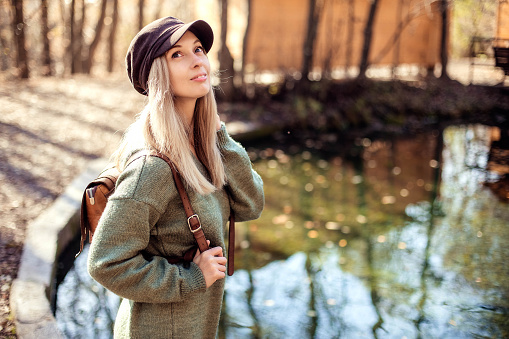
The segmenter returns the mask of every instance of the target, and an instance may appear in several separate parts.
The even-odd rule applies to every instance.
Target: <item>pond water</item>
[[[509,337],[509,217],[507,179],[509,171],[508,151],[497,146],[508,139],[507,130],[480,125],[464,125],[405,138],[374,139],[360,138],[350,144],[330,138],[319,141],[310,139],[301,146],[286,146],[285,140],[270,141],[271,148],[246,146],[257,170],[265,181],[266,207],[260,220],[237,224],[236,273],[228,278],[219,333],[220,338],[501,338]],[[68,338],[109,338],[119,299],[95,283],[86,273],[86,252],[77,259],[59,287],[57,295],[56,317],[60,328]]]

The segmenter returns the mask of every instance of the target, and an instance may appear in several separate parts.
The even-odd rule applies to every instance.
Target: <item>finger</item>
[[[199,248],[198,248],[195,254],[194,258],[195,258],[201,254],[201,252]],[[210,245],[210,240],[207,240],[207,245]]]
[[[193,259],[198,257],[201,253],[199,249],[199,247],[196,251],[195,255]]]
[[[227,261],[228,260],[224,257],[216,257],[216,262],[221,265],[226,265]]]
[[[219,256],[223,257],[222,250],[222,249],[219,245],[218,247],[210,248],[210,249],[205,252],[207,252],[211,255],[216,257]]]
[[[217,269],[221,272],[225,272],[226,270],[226,266],[222,265],[218,265]]]

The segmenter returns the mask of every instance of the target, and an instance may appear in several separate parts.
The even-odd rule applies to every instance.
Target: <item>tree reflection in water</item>
[[[237,225],[236,275],[228,278],[220,331],[220,338],[410,338],[509,337],[508,297],[509,249],[505,246],[509,238],[509,208],[484,184],[496,183],[506,174],[488,169],[488,156],[493,137],[507,133],[491,126],[449,126],[443,131],[420,135],[405,139],[376,140],[360,139],[345,152],[324,156],[316,150],[249,149],[257,169],[265,180],[266,208],[260,220]],[[69,337],[88,337],[87,331],[78,336],[74,330],[96,326],[94,337],[108,337],[118,302],[87,280],[84,263],[77,262],[58,290],[57,321]]]

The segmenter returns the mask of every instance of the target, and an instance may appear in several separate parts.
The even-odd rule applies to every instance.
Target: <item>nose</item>
[[[195,68],[201,67],[203,64],[203,60],[199,55],[193,54],[192,67]]]

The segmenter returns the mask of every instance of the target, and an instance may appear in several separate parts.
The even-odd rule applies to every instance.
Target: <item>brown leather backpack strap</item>
[[[86,193],[86,189],[82,197],[82,202],[80,212],[80,228],[81,232],[80,247],[79,252],[75,255],[75,259],[76,258],[82,253],[84,246],[85,241],[89,235],[89,229],[88,222],[86,217],[87,213],[86,208],[86,200],[87,198]]]
[[[171,169],[174,180],[178,191],[184,206],[185,213],[187,217],[187,221],[190,231],[192,232],[195,239],[201,252],[203,252],[209,249],[205,235],[203,231],[201,223],[197,214],[195,214],[193,210],[188,196],[186,192],[180,176],[177,171],[174,165],[168,157],[163,154],[154,152],[150,154],[150,155],[159,157],[167,162]]]
[[[233,211],[230,211],[229,224],[229,234],[228,251],[227,272],[229,276],[232,276],[234,272],[234,261],[235,239],[235,219]]]
[[[194,236],[201,253],[209,249],[198,215],[194,213],[190,201],[178,172],[174,165],[168,157],[161,153],[154,151],[142,151],[135,154],[131,159],[146,155],[155,156],[164,160],[170,166],[175,183],[180,196],[183,203],[189,227]],[[229,276],[233,275],[234,271],[235,232],[235,219],[233,211],[230,211],[229,224],[229,235],[228,252],[227,257],[228,259],[227,272]]]

